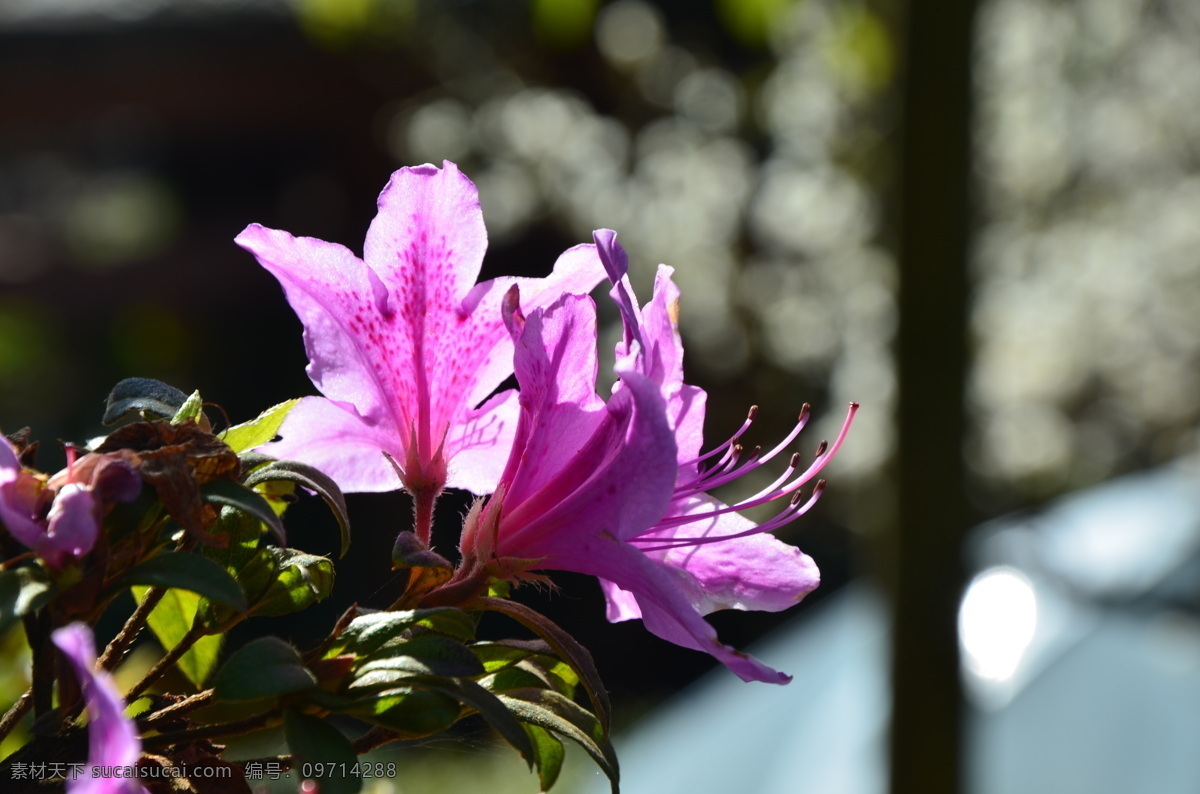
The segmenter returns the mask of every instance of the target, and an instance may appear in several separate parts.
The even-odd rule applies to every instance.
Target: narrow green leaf
[[[13,622],[27,614],[35,611],[50,600],[54,594],[54,588],[41,566],[23,566],[18,568],[0,571],[0,636],[4,633]]]
[[[271,529],[279,539],[281,543],[286,545],[286,533],[281,520],[276,514],[269,503],[259,494],[235,482],[228,480],[214,480],[201,486],[200,490],[205,501],[223,506],[233,507],[257,518]]]
[[[357,755],[351,742],[334,726],[326,720],[288,708],[284,712],[284,731],[289,750],[300,762],[294,766],[301,768],[307,767],[314,772],[313,779],[318,783],[321,794],[357,794],[362,788],[362,777],[349,773],[357,764]]]
[[[368,657],[366,662],[358,666],[356,673],[366,673],[376,669],[399,670],[412,673],[442,676],[473,676],[485,673],[483,666],[470,650],[457,641],[445,636],[434,634],[425,634],[408,639],[387,643]]]
[[[221,699],[244,700],[275,696],[312,689],[316,686],[316,678],[304,665],[298,653],[291,645],[276,637],[264,637],[252,641],[234,652],[218,672],[213,684],[216,696]]]
[[[358,616],[344,629],[325,656],[330,657],[349,652],[361,657],[369,656],[390,640],[397,638],[405,631],[416,626],[421,626],[434,632],[467,642],[474,638],[475,624],[472,618],[460,610],[450,607],[436,607],[426,609],[379,612]]]
[[[263,412],[253,420],[230,427],[218,436],[235,452],[241,452],[271,441],[276,435],[286,417],[299,401],[298,397],[276,405]]]
[[[404,687],[367,696],[345,711],[350,714],[360,717],[397,733],[400,738],[409,739],[422,738],[448,729],[461,717],[463,709],[457,699],[440,692]]]
[[[530,669],[527,663],[523,661],[517,665],[503,669],[480,680],[480,684],[490,691],[496,693],[533,688],[554,688],[554,684],[550,681],[537,669]]]
[[[577,743],[588,753],[609,778],[614,792],[618,791],[619,771],[615,753],[604,728],[595,716],[572,701],[553,691],[542,689],[526,689],[503,694],[497,696],[517,719],[553,732]]]
[[[201,597],[193,591],[172,588],[166,591],[165,595],[148,617],[148,624],[164,649],[169,650],[178,644],[193,624]],[[203,636],[177,661],[176,667],[198,688],[202,687],[216,665],[223,642],[223,634]],[[150,589],[146,586],[136,585],[130,588],[139,603]]]
[[[512,666],[534,654],[536,652],[525,647],[520,647],[503,643],[489,642],[481,642],[470,645],[471,650],[483,665],[486,673],[493,673]]]
[[[469,679],[448,679],[431,676],[423,676],[413,680],[421,687],[451,696],[478,712],[508,742],[515,747],[532,767],[535,762],[534,748],[529,736],[522,727],[520,717],[501,699]]]
[[[536,725],[525,723],[524,727],[529,736],[534,748],[534,758],[538,774],[541,792],[548,792],[557,780],[561,771],[565,758],[565,751],[562,742],[549,731]]]
[[[262,483],[280,481],[291,482],[318,493],[326,502],[338,522],[341,535],[341,556],[345,556],[350,544],[350,526],[348,512],[342,492],[335,482],[326,475],[313,467],[296,461],[274,460],[253,470],[245,479],[244,484],[249,487]]]
[[[198,421],[202,413],[203,405],[203,401],[198,390],[187,397],[183,404],[180,406],[171,419],[171,424],[177,425],[189,420]]]
[[[548,643],[560,657],[564,660],[577,672],[602,725],[607,731],[611,708],[605,688],[590,652],[563,629],[536,611],[522,604],[504,599],[485,597],[479,600],[485,609],[500,612],[520,622]]]
[[[242,611],[247,609],[246,599],[236,580],[220,565],[198,554],[179,552],[158,553],[125,574],[121,581],[123,585],[149,585],[188,590],[214,601]]]

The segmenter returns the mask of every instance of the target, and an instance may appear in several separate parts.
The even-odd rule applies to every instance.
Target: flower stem
[[[275,709],[238,721],[209,725],[177,732],[171,732],[143,738],[142,741],[143,749],[154,749],[221,737],[239,735],[252,732],[269,726],[280,719],[282,713],[281,709]]]
[[[175,719],[212,701],[214,694],[214,689],[207,689],[161,709],[145,717],[141,718],[137,721],[139,729],[154,729],[157,724],[168,720]]]
[[[0,720],[0,743],[4,739],[28,712],[33,704],[32,689],[25,691]]]
[[[123,660],[130,646],[145,626],[149,615],[162,599],[166,592],[166,588],[155,586],[149,589],[139,605],[128,619],[118,634],[107,646],[98,663],[103,669],[111,671],[117,667]]]
[[[431,541],[434,507],[440,492],[426,489],[419,489],[412,492],[414,503],[414,531],[419,541],[428,548]]]
[[[377,747],[399,738],[396,734],[386,729],[376,726],[374,726],[355,740],[352,745],[357,755],[361,755]]]
[[[177,644],[164,654],[139,682],[134,685],[125,697],[125,702],[129,702],[141,695],[141,693],[159,678],[185,654],[205,633],[201,625],[197,620]]]

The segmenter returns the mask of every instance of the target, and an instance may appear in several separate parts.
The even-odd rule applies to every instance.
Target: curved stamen
[[[741,532],[723,535],[692,537],[662,538],[645,538],[642,543],[657,543],[657,545],[637,545],[642,552],[671,550],[676,548],[691,547],[726,541],[772,531],[787,524],[805,514],[816,504],[826,487],[824,480],[819,480],[808,500],[801,503],[801,493],[794,494],[787,507],[774,517],[763,523]],[[691,517],[691,520],[703,520],[724,511],[713,511]],[[631,541],[637,543],[639,539]]]
[[[732,447],[748,429],[751,425],[756,417],[758,412],[758,405],[752,405],[748,412],[747,417],[739,428],[726,442],[699,456],[690,460],[680,464],[680,468],[695,466],[704,461],[712,457],[722,450]]]
[[[674,516],[665,518],[658,523],[659,527],[677,526],[717,515],[745,510],[777,499],[796,491],[815,476],[834,456],[844,441],[854,417],[859,407],[858,403],[851,403],[846,418],[838,435],[832,445],[827,445],[825,441],[819,446],[815,460],[801,475],[779,488],[768,493],[760,493],[732,505],[716,509],[707,513],[695,516]]]
[[[761,447],[756,446],[752,452],[737,465],[710,469],[702,472],[696,477],[686,482],[677,484],[672,498],[677,499],[685,496],[708,491],[714,488],[737,479],[761,465],[759,458]],[[739,454],[743,448],[738,445]]]
[[[809,404],[805,403],[802,408],[797,420],[796,424],[792,430],[777,446],[764,456],[762,457],[761,462],[764,463],[770,460],[789,446],[804,428],[809,420],[811,409]]]
[[[755,451],[739,469],[729,471],[726,475],[718,477],[718,471],[727,458],[723,457],[718,465],[676,485],[675,498],[718,487],[751,471],[770,460],[791,444],[807,424],[811,411],[811,406],[805,402],[798,416],[796,424],[783,440],[764,456],[760,456],[761,448],[756,446]],[[746,421],[728,444],[732,442],[745,432],[757,414],[758,407],[753,405]],[[707,456],[702,456],[684,465],[689,466],[703,460]],[[719,447],[707,453],[710,455],[725,447]]]

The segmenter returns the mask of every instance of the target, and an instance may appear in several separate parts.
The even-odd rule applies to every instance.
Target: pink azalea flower
[[[379,197],[379,211],[368,231],[362,260],[341,246],[251,224],[236,240],[279,280],[304,327],[309,376],[324,398],[306,398],[292,411],[281,429],[282,439],[263,449],[273,455],[307,462],[328,474],[346,491],[394,491],[397,474],[416,502],[418,531],[427,542],[433,501],[446,485],[486,494],[495,487],[515,431],[517,406],[512,390],[487,398],[511,372],[512,344],[501,318],[500,301],[510,286],[519,284],[531,307],[547,305],[564,292],[588,293],[604,276],[593,245],[577,246],[560,256],[551,275],[543,279],[500,278],[475,284],[487,244],[476,188],[451,162],[440,169],[430,165],[397,170]]]
[[[720,608],[779,610],[798,602],[820,579],[811,558],[765,533],[807,512],[821,491],[819,484],[806,501],[798,498],[799,490],[831,459],[845,435],[849,419],[833,446],[822,445],[815,463],[799,473],[796,458],[771,487],[736,505],[726,506],[706,494],[706,490],[734,479],[778,455],[798,434],[808,414],[776,450],[744,459],[737,442],[749,420],[728,443],[710,453],[700,454],[705,392],[682,383],[682,349],[675,326],[678,296],[667,269],[660,272],[654,298],[644,311],[636,306],[624,275],[625,259],[611,232],[597,232],[598,249],[615,282],[614,293],[625,321],[625,335],[617,348],[619,383],[607,405],[595,394],[594,313],[589,302],[566,298],[548,309],[531,312],[523,322],[513,297],[504,308],[516,342],[515,369],[521,389],[521,414],[512,453],[492,500],[472,510],[464,530],[462,579],[486,572],[518,580],[532,570],[568,570],[597,576],[606,587],[611,621],[639,617],[652,632],[674,643],[710,653],[745,680],[785,683],[791,678],[722,643],[703,615]],[[776,499],[786,504],[777,517],[757,526],[739,512]],[[716,464],[706,470],[701,464],[720,455]]]
[[[68,661],[83,691],[89,721],[87,727],[89,748],[87,765],[79,776],[68,781],[67,789],[70,794],[145,794],[145,788],[135,781],[124,777],[92,776],[96,767],[116,767],[125,770],[136,766],[141,753],[140,739],[133,722],[124,715],[124,704],[110,675],[106,671],[96,669],[96,653],[91,629],[83,623],[74,623],[54,631],[51,637]]]
[[[101,516],[106,506],[115,501],[132,501],[141,489],[139,476],[125,462],[101,455],[89,454],[75,462],[73,450],[67,451],[71,459],[68,468],[46,481],[44,476],[23,470],[15,451],[6,439],[0,438],[0,522],[14,538],[33,551],[53,569],[58,570],[91,551],[98,536]]]

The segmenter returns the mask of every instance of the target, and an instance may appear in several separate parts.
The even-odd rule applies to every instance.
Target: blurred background
[[[595,582],[563,578],[560,593],[528,596],[592,649],[613,695],[627,792],[1124,791],[1200,790],[1200,769],[1183,738],[1200,735],[1200,472],[1196,462],[1200,345],[1200,6],[1191,0],[984,0],[953,18],[926,17],[928,4],[875,0],[3,0],[0,4],[0,429],[33,428],[43,471],[63,465],[55,441],[97,436],[106,392],[124,376],[156,377],[220,405],[235,423],[287,398],[311,393],[298,325],[274,280],[231,241],[251,221],[360,248],[379,191],[397,166],[452,159],[478,184],[491,242],[483,276],[547,273],[557,254],[602,227],[618,229],[642,297],[660,261],[677,268],[689,380],[709,390],[708,438],[727,438],[753,403],[762,406],[750,443],[774,444],[806,401],[815,407],[801,450],[836,432],[850,399],[864,405],[816,511],[779,533],[818,560],[823,586],[791,613],[714,615],[724,641],[756,651],[798,679],[785,690],[746,684],[631,624],[607,625]],[[331,601],[299,621],[243,625],[235,643],[266,629],[312,644],[349,602],[386,606],[390,590],[378,563],[411,513],[404,495],[353,497],[357,534]],[[379,791],[533,791],[537,782],[481,732],[403,755],[407,776]],[[323,507],[299,505],[296,546],[333,553],[336,533]],[[613,306],[598,292],[604,351],[618,338]],[[589,790],[593,771],[577,757],[564,790]],[[466,498],[443,505],[447,546]],[[938,195],[954,212],[921,214],[925,194]],[[2,685],[7,703],[25,688],[15,671]],[[918,758],[913,778],[888,758]],[[949,103],[927,103],[947,76]]]

